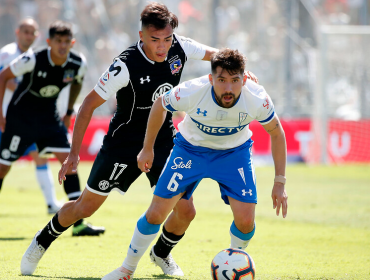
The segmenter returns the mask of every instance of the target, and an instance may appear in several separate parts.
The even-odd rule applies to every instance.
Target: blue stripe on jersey
[[[266,119],[258,122],[262,123],[260,124],[267,122],[273,118],[274,116],[274,110],[271,115]]]
[[[164,106],[166,107],[168,111],[173,112],[177,111],[177,110],[173,108],[169,103],[168,105]]]
[[[190,117],[193,122],[195,123],[199,130],[209,135],[218,136],[223,136],[235,134],[239,132],[245,128],[249,123],[248,124],[237,127],[217,127],[207,126],[197,121]]]

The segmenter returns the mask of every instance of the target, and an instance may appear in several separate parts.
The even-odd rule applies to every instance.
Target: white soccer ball
[[[255,276],[255,265],[253,260],[250,255],[243,250],[237,249],[229,248],[223,250],[216,255],[212,261],[211,266],[211,273],[212,279],[217,280],[253,280]]]

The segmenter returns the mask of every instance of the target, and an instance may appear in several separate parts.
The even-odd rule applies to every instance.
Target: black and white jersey
[[[50,56],[50,51],[48,47],[34,52],[30,50],[21,55],[10,63],[10,69],[15,76],[19,76],[23,75],[22,81],[15,91],[8,108],[7,116],[11,117],[12,114],[37,121],[41,119],[43,123],[50,121],[60,120],[56,109],[56,101],[61,90],[70,83],[82,83],[83,78],[86,71],[86,61],[82,54],[78,54],[74,52],[70,52],[66,61],[63,65],[58,66],[53,63]]]
[[[126,145],[128,149],[133,146],[142,146],[145,134],[149,113],[154,101],[160,96],[174,87],[179,84],[182,72],[185,64],[188,59],[203,59],[205,54],[205,46],[187,38],[174,34],[173,42],[165,61],[160,63],[150,60],[145,54],[142,48],[142,42],[140,41],[131,46],[116,57],[111,65],[101,77],[94,89],[101,97],[107,100],[110,96],[116,93],[117,103],[117,110],[111,120],[108,133],[104,139],[103,148],[113,149],[118,148],[122,149],[122,145]],[[175,131],[172,121],[172,114],[168,113],[165,121],[157,137],[157,142],[163,140],[171,141]],[[131,152],[137,156],[137,150]]]

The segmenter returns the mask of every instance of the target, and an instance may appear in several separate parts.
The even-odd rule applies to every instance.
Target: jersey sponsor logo
[[[109,72],[111,72],[115,71],[114,76],[117,76],[121,71],[121,67],[119,66],[114,66],[117,61],[118,60],[114,61],[113,65],[112,63],[109,69]]]
[[[241,123],[245,121],[248,115],[248,113],[239,112],[239,123]]]
[[[270,106],[269,100],[266,96],[266,98],[265,102],[267,102],[263,104],[263,107],[267,107],[265,108],[269,109],[269,104]]]
[[[190,160],[185,164],[183,160],[184,159],[180,157],[176,157],[173,161],[173,165],[174,164],[171,168],[172,169],[183,169],[183,168],[187,169],[191,169],[192,161]]]
[[[197,112],[196,112],[199,116],[199,114],[203,114],[204,117],[207,116],[207,111],[205,110],[203,111],[202,112],[200,108],[197,108]]]
[[[41,88],[39,92],[42,97],[53,97],[54,95],[58,94],[60,90],[59,87],[58,87],[54,85],[49,85],[42,88]]]
[[[170,98],[169,94],[165,94],[163,100],[164,98],[164,102],[165,106],[169,105],[170,103]]]
[[[242,191],[242,195],[245,196],[247,195],[245,194],[249,194],[251,197],[252,195],[253,194],[251,189],[250,188],[247,192],[244,188]]]
[[[47,74],[47,72],[39,71],[37,74],[38,77],[41,77],[46,78]]]
[[[10,151],[7,149],[3,149],[1,153],[2,158],[5,159],[9,159],[11,155]]]
[[[236,127],[214,127],[205,125],[191,118],[198,128],[200,130],[205,133],[209,135],[218,136],[232,135],[237,133],[243,130],[248,124]]]
[[[65,70],[63,78],[63,82],[66,83],[72,82],[74,78],[74,70],[68,69],[70,70]]]
[[[99,189],[104,190],[108,189],[108,188],[110,185],[108,181],[104,180],[100,181],[98,185]]]
[[[110,76],[109,73],[110,72],[105,72],[105,73],[102,78],[103,81],[106,82],[108,81]]]
[[[216,120],[220,120],[218,121],[226,119],[228,113],[224,111],[220,110],[218,110],[216,116]]]
[[[147,76],[145,80],[142,76],[140,79],[140,84],[144,84],[144,83],[146,80],[149,84],[150,80],[150,76]]]
[[[154,101],[165,93],[171,90],[173,87],[172,85],[168,83],[163,83],[165,84],[160,85],[155,91],[152,97],[152,101],[154,102]]]
[[[181,98],[178,96],[178,95],[180,91],[180,88],[178,88],[175,93],[175,97],[178,102]]]
[[[171,73],[174,74],[178,73],[182,67],[181,59],[178,59],[174,61],[170,64]]]

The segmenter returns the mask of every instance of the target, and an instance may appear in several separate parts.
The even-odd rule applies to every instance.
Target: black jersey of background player
[[[59,94],[64,87],[73,82],[81,83],[86,70],[86,63],[84,57],[74,52],[70,52],[66,61],[63,65],[59,66],[54,64],[50,57],[50,50],[45,48],[34,52],[30,50],[20,56],[10,64],[10,68],[15,76],[23,75],[22,81],[18,86],[14,93],[7,112],[7,117],[11,118],[14,113],[18,116],[24,116],[26,120],[33,120],[37,121],[41,119],[43,123],[59,120],[59,115],[56,106],[56,101]]]
[[[174,34],[173,43],[164,62],[159,63],[151,60],[146,56],[141,46],[140,41],[131,46],[114,59],[113,63],[105,73],[101,77],[95,87],[95,91],[105,99],[116,92],[117,104],[117,110],[112,118],[107,136],[104,139],[103,147],[121,147],[128,144],[127,148],[131,149],[136,158],[137,152],[132,150],[132,144],[140,149],[144,139],[149,113],[154,101],[160,96],[174,87],[179,84],[182,72],[188,57],[185,50],[189,50],[191,44],[192,58],[202,59],[205,53],[204,46],[187,38],[182,37]],[[170,142],[176,131],[172,122],[172,114],[168,113],[166,119],[157,137],[157,142],[165,139]]]

